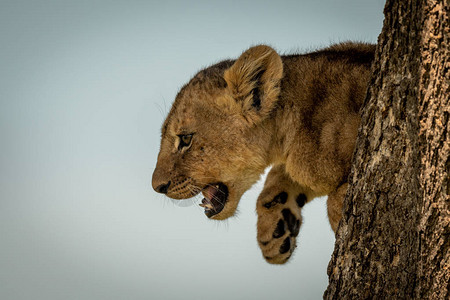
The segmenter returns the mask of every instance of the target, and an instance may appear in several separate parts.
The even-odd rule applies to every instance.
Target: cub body
[[[162,128],[161,148],[152,181],[155,190],[175,199],[189,198],[202,192],[204,196],[201,206],[205,207],[205,214],[211,219],[226,219],[234,214],[242,194],[256,182],[267,166],[272,166],[257,202],[258,226],[258,241],[266,260],[271,263],[285,263],[294,251],[301,222],[301,207],[316,196],[328,195],[327,206],[331,227],[335,231],[341,217],[342,203],[346,190],[352,155],[360,119],[359,111],[365,97],[375,46],[367,44],[343,43],[316,52],[300,55],[279,56],[272,48],[262,45],[249,48],[236,61],[227,60],[200,71],[180,90]]]

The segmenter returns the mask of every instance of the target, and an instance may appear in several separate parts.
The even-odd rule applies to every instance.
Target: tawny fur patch
[[[180,90],[162,128],[161,148],[152,181],[154,189],[176,199],[188,198],[208,189],[215,199],[206,199],[203,206],[208,209],[207,216],[213,219],[224,219],[234,215],[242,194],[256,182],[266,167],[272,165],[263,190],[257,200],[258,225],[258,240],[265,258],[269,263],[285,263],[296,247],[296,239],[301,221],[301,205],[320,195],[328,195],[328,213],[332,229],[336,230],[341,216],[342,204],[360,117],[359,110],[364,100],[375,48],[374,44],[342,43],[319,51],[301,55],[280,56],[272,48],[262,45],[249,48],[236,61],[227,60],[200,71]],[[284,192],[286,200],[275,198]],[[181,140],[190,142],[180,145]]]

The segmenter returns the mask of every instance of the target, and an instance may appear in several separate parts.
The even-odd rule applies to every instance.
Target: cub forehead
[[[209,119],[211,115],[217,113],[214,99],[220,96],[226,88],[226,83],[223,77],[224,70],[232,65],[233,61],[229,60],[225,60],[202,70],[195,75],[179,92],[165,121],[162,128],[162,137],[168,134],[173,135],[179,134],[184,130],[188,130],[196,124],[199,119]]]
[[[189,86],[185,86],[178,94],[172,106],[170,111],[163,124],[162,129],[162,136],[173,135],[180,134],[180,130],[184,127],[191,125],[192,121],[192,116],[194,115],[193,108],[193,95],[186,90]]]
[[[181,105],[174,115],[173,114],[173,119],[171,123],[170,130],[173,135],[184,134],[182,133],[186,134],[190,133],[192,127],[194,127],[195,123],[195,114],[192,105]]]
[[[188,128],[196,125],[198,121],[210,119],[212,115],[217,115],[219,109],[214,100],[222,95],[219,91],[214,91],[203,89],[202,91],[201,87],[195,87],[190,91],[185,92],[182,97],[179,98],[176,105],[172,110],[167,119],[170,129],[177,132],[179,131],[188,130]]]
[[[195,93],[189,92],[182,94],[182,97],[177,98],[163,126],[162,132],[163,136],[168,135],[173,136],[181,134],[188,134],[192,132],[196,126],[198,119],[202,117],[202,106],[208,106],[208,100],[205,96],[198,92]]]

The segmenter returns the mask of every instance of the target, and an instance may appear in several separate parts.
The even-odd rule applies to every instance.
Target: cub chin
[[[283,263],[288,260],[296,246],[296,240],[301,224],[301,208],[315,196],[328,195],[327,206],[331,227],[335,231],[341,217],[342,203],[347,187],[346,183],[360,118],[359,111],[364,99],[375,49],[375,45],[356,43],[344,43],[311,53],[295,55],[281,56],[273,49],[262,44],[246,50],[237,60],[226,60],[200,71],[180,90],[162,127],[160,152],[152,180],[153,189],[175,199],[186,199],[202,193],[204,197],[200,204],[204,209],[207,217],[213,219],[224,219],[234,215],[242,194],[256,182],[267,166],[272,166],[256,205],[258,217],[258,241],[265,259],[271,263]]]

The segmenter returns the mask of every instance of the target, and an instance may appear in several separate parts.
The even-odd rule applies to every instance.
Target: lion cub
[[[180,90],[162,127],[161,147],[152,181],[153,189],[175,199],[189,198],[201,193],[205,196],[200,205],[204,207],[206,216],[212,219],[226,219],[234,214],[242,194],[256,182],[267,166],[272,166],[262,191],[257,200],[258,228],[258,241],[265,259],[270,263],[282,264],[288,260],[296,246],[296,240],[301,224],[301,207],[315,197],[328,194],[327,206],[330,225],[335,232],[341,217],[342,203],[346,190],[352,155],[360,119],[359,111],[364,99],[375,49],[375,45],[352,43],[342,43],[310,54],[280,56],[270,47],[261,45],[250,48],[235,61],[227,60],[200,71]]]

